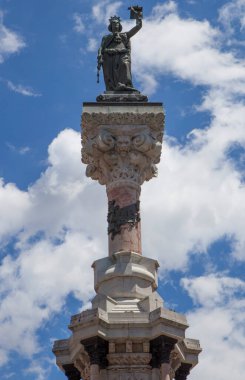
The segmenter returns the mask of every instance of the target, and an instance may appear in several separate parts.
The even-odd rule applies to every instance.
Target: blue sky
[[[0,202],[1,206],[0,235],[1,264],[0,269],[0,379],[53,380],[64,379],[63,374],[56,368],[51,349],[53,340],[68,337],[69,316],[88,306],[93,294],[93,274],[90,266],[94,260],[107,255],[105,188],[86,178],[80,159],[80,119],[83,101],[93,101],[104,88],[103,82],[96,84],[96,51],[102,36],[107,32],[107,18],[117,12],[122,17],[125,30],[130,27],[128,9],[130,1],[44,0],[0,0]],[[236,380],[244,379],[245,320],[245,264],[245,190],[244,186],[245,162],[245,63],[244,58],[245,0],[223,1],[208,0],[158,1],[141,1],[145,11],[144,27],[132,40],[133,76],[135,86],[149,95],[151,101],[163,101],[166,112],[166,134],[158,177],[142,187],[142,203],[143,252],[145,256],[157,258],[161,264],[159,290],[167,306],[187,315],[190,326],[186,336],[200,339],[203,350],[199,364],[189,376],[189,380],[200,379],[229,380],[231,375]]]

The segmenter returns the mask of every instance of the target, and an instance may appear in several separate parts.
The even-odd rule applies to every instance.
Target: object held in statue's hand
[[[132,6],[128,8],[130,11],[130,19],[142,19],[143,17],[143,7],[141,7],[137,5],[136,6]]]

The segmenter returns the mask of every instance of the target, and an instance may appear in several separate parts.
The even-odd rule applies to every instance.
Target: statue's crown
[[[109,21],[110,23],[114,21],[116,21],[120,23],[121,21],[120,17],[116,16],[111,16],[113,17],[110,17]]]

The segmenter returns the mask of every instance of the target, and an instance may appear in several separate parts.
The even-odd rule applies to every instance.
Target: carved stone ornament
[[[88,137],[85,133],[83,136],[82,161],[87,165],[86,175],[94,180],[98,180],[101,185],[108,185],[118,183],[131,183],[139,185],[157,175],[157,170],[156,165],[159,161],[162,147],[160,135],[152,131],[145,125],[124,125],[123,128],[117,124],[110,126],[102,126],[96,135]]]
[[[107,356],[109,363],[110,367],[115,365],[120,366],[128,366],[135,365],[139,366],[144,365],[142,366],[149,365],[151,358],[151,354],[147,353],[119,353],[115,354],[110,354]]]
[[[140,220],[140,210],[139,206],[140,202],[138,201],[134,204],[124,207],[121,208],[115,204],[115,201],[111,201],[109,202],[108,213],[108,219],[107,217],[108,225],[108,234],[111,234],[111,239],[113,240],[115,236],[121,232],[121,226],[127,224],[129,225],[130,230],[136,226],[136,225]]]
[[[74,362],[75,367],[77,368],[81,375],[81,378],[84,380],[89,380],[90,378],[90,363],[88,355],[87,356],[85,352],[80,352],[79,357],[78,355]]]
[[[93,133],[96,131],[99,126],[104,125],[140,125],[146,125],[151,126],[151,130],[152,129],[160,134],[158,138],[162,140],[164,123],[164,112],[159,112],[155,113],[151,112],[135,113],[137,112],[113,112],[109,113],[99,112],[88,112],[84,111],[82,115],[82,120],[83,138],[86,138],[87,133],[85,131]]]

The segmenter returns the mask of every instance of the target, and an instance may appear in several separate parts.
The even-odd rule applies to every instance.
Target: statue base
[[[148,102],[148,98],[147,96],[142,94],[138,91],[132,91],[128,92],[124,91],[106,91],[98,96],[97,95],[96,101],[99,102],[126,102]]]

